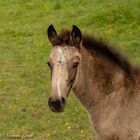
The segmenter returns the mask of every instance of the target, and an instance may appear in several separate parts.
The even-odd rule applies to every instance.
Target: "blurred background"
[[[51,49],[51,45],[48,40],[47,35],[47,28],[51,23],[59,32],[63,26],[71,30],[73,24],[78,26],[82,32],[95,35],[97,37],[101,37],[116,45],[117,48],[126,55],[129,56],[134,64],[140,64],[140,0],[0,0],[0,140],[13,139],[53,140],[95,140],[94,135],[86,111],[75,97],[73,93],[70,94],[67,106],[64,113],[56,114],[51,112],[47,104],[47,100],[50,93],[51,86],[50,81],[50,72],[46,64]]]

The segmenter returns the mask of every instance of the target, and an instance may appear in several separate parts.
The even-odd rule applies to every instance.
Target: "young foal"
[[[50,68],[51,72],[52,80],[52,88],[51,95],[49,99],[48,103],[52,111],[57,112],[62,112],[65,106],[67,98],[71,89],[72,89],[75,94],[87,110],[91,118],[92,123],[95,130],[100,140],[140,140],[140,75],[140,70],[134,67],[125,59],[121,55],[111,48],[104,41],[95,39],[95,38],[88,36],[82,36],[80,30],[74,25],[71,32],[64,30],[58,35],[53,26],[51,24],[48,29],[48,37],[53,46],[52,51],[49,58],[48,64]]]

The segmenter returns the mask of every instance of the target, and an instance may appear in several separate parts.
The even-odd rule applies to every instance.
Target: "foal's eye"
[[[77,68],[77,67],[79,63],[78,62],[74,62],[76,63],[73,63],[73,68]]]
[[[51,65],[49,61],[48,60],[47,64],[50,68],[51,66]]]

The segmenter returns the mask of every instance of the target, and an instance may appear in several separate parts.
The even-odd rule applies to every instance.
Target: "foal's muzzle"
[[[50,97],[48,101],[48,104],[53,112],[63,112],[64,110],[64,109],[66,102],[65,98],[61,97],[60,99],[54,100]]]

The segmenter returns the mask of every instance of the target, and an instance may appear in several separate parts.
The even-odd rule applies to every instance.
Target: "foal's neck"
[[[80,100],[83,105],[87,108],[92,105],[97,104],[101,101],[105,99],[104,98],[112,93],[116,92],[122,86],[124,79],[124,71],[115,64],[110,61],[106,58],[98,54],[95,53],[97,52],[93,52],[93,54],[90,54],[86,49],[82,49],[81,52],[82,57],[81,59],[81,63],[77,72],[77,75],[74,87],[73,88],[74,92],[76,95]]]

